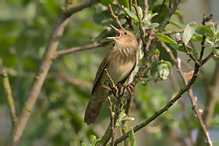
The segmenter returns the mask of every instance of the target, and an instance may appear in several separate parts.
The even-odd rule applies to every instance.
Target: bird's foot
[[[119,85],[127,89],[130,93],[130,94],[134,95],[135,91],[134,90],[135,83],[132,82],[126,85]]]
[[[116,85],[114,89],[113,87],[113,89],[108,86],[104,85],[101,86],[107,89],[112,92],[114,96],[117,97],[115,96],[118,92],[118,89]]]

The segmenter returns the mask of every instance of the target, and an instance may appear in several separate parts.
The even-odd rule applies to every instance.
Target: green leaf
[[[126,117],[121,120],[123,121],[131,121],[136,120],[132,117]]]
[[[124,6],[125,7],[129,8],[129,0],[118,0],[118,2],[119,4]],[[108,0],[106,0],[106,1],[107,1]]]
[[[173,69],[172,68],[172,66],[171,62],[167,61],[163,61],[163,63],[167,65],[169,70]]]
[[[201,42],[203,37],[201,35],[197,35],[199,36],[191,37],[191,40]]]
[[[214,35],[214,33],[212,29],[208,27],[202,25],[202,26],[197,29],[197,33],[202,34],[200,35],[205,35],[209,37],[213,37]]]
[[[160,64],[158,67],[158,79],[161,80],[166,80],[170,72],[169,68],[167,64],[163,63],[164,64]]]
[[[169,21],[169,24],[171,24],[176,27],[180,29],[182,29],[186,27],[186,25],[178,22],[173,21]]]
[[[129,138],[131,143],[131,146],[136,146],[136,138],[135,137],[133,128],[131,128],[131,130],[129,134]]]
[[[82,146],[86,146],[86,144],[84,143],[82,143]]]
[[[156,61],[152,63],[150,72],[151,76],[153,76],[154,77],[157,71],[157,70],[159,63],[160,62]]]
[[[197,26],[196,22],[193,21],[189,23],[186,27],[183,34],[183,41],[185,44],[186,46],[187,44],[188,43],[195,32],[196,28],[196,24]]]
[[[135,13],[134,13],[127,8],[124,8],[124,10],[130,17],[136,21],[138,21],[138,19]]]
[[[178,16],[182,16],[182,15],[181,11],[177,10],[173,13]]]
[[[152,55],[156,55],[160,54],[160,51],[157,49],[156,49],[152,52],[151,57]]]
[[[96,136],[94,135],[90,135],[90,139],[93,143],[96,139]]]
[[[140,15],[140,19],[141,18],[143,17],[143,13],[141,7],[139,6],[137,6],[139,15]]]
[[[159,26],[159,23],[151,23],[153,24],[143,26],[143,30],[144,28],[145,30],[148,29],[155,28]]]
[[[115,125],[118,127],[119,127],[121,122],[125,116],[126,116],[125,111],[123,108],[119,115],[119,118],[117,120]]]
[[[170,46],[177,50],[182,52],[187,53],[184,48],[182,44],[181,44],[178,46],[172,45]],[[187,47],[188,51],[191,52],[192,50],[192,48],[188,46]]]
[[[175,45],[179,46],[179,44],[178,44],[173,40],[169,37],[163,34],[155,34],[156,37],[166,43]]]

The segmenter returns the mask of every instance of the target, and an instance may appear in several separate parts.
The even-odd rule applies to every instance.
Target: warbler
[[[84,122],[88,125],[95,123],[101,110],[102,106],[103,103],[109,94],[109,90],[104,87],[106,85],[107,77],[104,70],[107,69],[107,70],[115,85],[118,85],[119,83],[124,84],[124,83],[134,69],[136,65],[136,60],[138,48],[138,43],[136,38],[133,33],[127,30],[123,29],[118,29],[112,25],[110,26],[115,30],[116,34],[116,37],[107,37],[107,39],[112,39],[116,42],[115,43],[114,47],[110,50],[103,60],[99,67],[94,80],[91,94],[91,98],[87,106],[85,113]]]

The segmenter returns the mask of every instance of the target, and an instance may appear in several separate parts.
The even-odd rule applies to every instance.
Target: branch
[[[149,36],[148,41],[146,44],[146,46],[145,50],[148,51],[149,51],[149,46],[150,48],[151,42],[154,38],[155,40],[154,33],[153,29],[151,29],[150,32]]]
[[[87,0],[87,1],[80,5],[73,7],[71,7],[64,11],[64,15],[68,17],[69,17],[73,14],[86,8],[91,6],[96,3],[100,1],[101,0]]]
[[[79,47],[74,47],[69,49],[63,50],[61,50],[56,53],[57,57],[58,57],[72,53],[80,51],[89,50],[95,48],[108,46],[107,45],[113,44],[113,42],[106,42],[104,43],[95,43]]]
[[[110,10],[111,14],[115,19],[117,24],[119,25],[121,29],[124,29],[119,20],[118,21],[118,16],[115,15],[110,4],[108,6]]]
[[[201,45],[202,45],[200,54],[199,63],[201,61],[204,53],[205,48],[204,43],[205,45],[206,35],[203,35]],[[205,25],[205,23],[209,21],[213,18],[213,14],[210,15],[207,17],[206,18],[204,14],[203,17],[203,18],[202,25],[206,26]]]
[[[12,134],[11,145],[16,146],[19,142],[25,128],[31,112],[34,106],[41,89],[48,72],[51,65],[53,61],[56,56],[56,50],[57,48],[65,27],[68,24],[69,18],[72,14],[90,6],[95,3],[99,1],[100,0],[94,0],[92,1],[87,1],[84,3],[78,6],[67,9],[65,12],[61,12],[61,13],[58,18],[57,22],[54,28],[48,41],[48,43],[42,59],[40,64],[36,72],[30,88],[27,95],[27,99],[24,106],[22,111],[19,117],[17,127],[13,128],[12,129]]]
[[[206,101],[203,114],[203,120],[208,130],[209,126],[210,127],[212,119],[214,112],[218,97],[219,97],[218,86],[219,88],[219,62],[217,62],[216,67],[214,73],[213,80],[213,84],[209,84],[209,82],[204,82],[204,86],[205,84],[208,88],[207,92],[208,98]],[[202,146],[206,145],[205,144],[204,137],[206,136],[203,133],[201,127],[198,131],[198,134],[196,140],[197,145]]]
[[[9,80],[8,75],[3,65],[2,60],[0,57],[0,76],[2,77],[3,83],[3,87],[6,95],[9,108],[10,112],[11,120],[13,129],[15,126],[16,128],[17,122],[17,118],[16,111],[13,98],[10,84]]]
[[[148,12],[149,7],[148,2],[148,0],[144,0],[144,9],[143,18],[145,18],[145,17]]]
[[[143,46],[144,50],[143,49],[144,54],[146,54],[146,50],[145,49],[146,45],[145,38],[145,31],[143,29],[142,23],[142,19],[139,13],[138,9],[137,0],[134,0],[134,4],[133,5],[135,9],[138,19],[139,25],[140,34],[143,44]]]
[[[92,84],[88,82],[81,80],[73,78],[67,75],[66,73],[62,72],[58,75],[54,75],[54,77],[57,77],[63,80],[68,83],[72,84],[72,85],[80,87],[84,89],[91,89],[92,88]]]
[[[110,117],[111,129],[112,137],[112,141],[111,145],[114,146],[115,139],[114,126],[114,116],[112,108],[112,103],[109,96],[107,98],[109,102],[109,107],[108,108],[110,111]]]
[[[176,40],[178,44],[182,44],[184,49],[189,56],[197,65],[201,66],[201,63],[200,65],[199,61],[196,60],[191,53],[192,52],[189,52],[185,44],[182,40],[181,38],[177,37],[176,36]]]
[[[211,52],[204,60],[203,58],[202,65],[203,65],[216,54],[213,52]]]

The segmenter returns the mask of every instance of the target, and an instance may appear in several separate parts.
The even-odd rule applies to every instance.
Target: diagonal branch
[[[7,100],[9,107],[10,113],[12,124],[13,129],[15,126],[16,128],[17,122],[17,118],[16,111],[13,98],[12,95],[11,87],[10,84],[9,80],[8,75],[3,65],[2,60],[0,57],[0,76],[2,77],[3,83],[3,88],[4,88],[7,99]]]
[[[103,43],[95,43],[79,47],[74,47],[69,49],[63,50],[61,50],[56,53],[57,57],[58,57],[72,53],[80,51],[89,50],[94,48],[103,47],[104,47],[113,43],[114,42],[107,42]]]
[[[115,15],[110,4],[108,6],[110,10],[111,14],[115,19],[117,24],[119,25],[121,29],[124,29],[120,22],[118,18],[119,17]]]
[[[136,132],[146,126],[151,122],[154,120],[169,109],[180,97],[181,99],[182,94],[183,94],[187,91],[188,91],[191,86],[195,81],[197,77],[197,72],[198,74],[200,67],[196,65],[194,73],[192,78],[188,84],[183,88],[181,88],[181,89],[175,97],[171,100],[162,108],[156,112],[150,117],[143,122],[137,125],[133,128],[134,132]],[[129,130],[128,132],[119,138],[115,141],[115,144],[117,144],[121,142],[127,138],[130,132]]]
[[[199,110],[198,106],[196,102],[196,98],[194,97],[192,89],[189,89],[188,92],[189,97],[192,104],[192,108],[196,115],[200,125],[204,133],[209,145],[212,145],[211,139],[210,138],[206,127],[202,119],[201,114],[199,111]],[[188,83],[187,80],[180,66],[181,66],[179,62],[178,64],[178,59],[173,59],[175,58],[171,57],[172,61],[176,63],[175,64],[180,75],[183,80],[185,87]],[[165,44],[164,42],[161,42],[162,46],[167,50],[170,50]],[[172,53],[171,51],[167,51],[170,55],[170,57]],[[198,66],[200,69],[201,65],[200,67],[197,63],[196,66]],[[195,72],[193,75],[194,77]],[[184,42],[183,43],[184,45]]]

